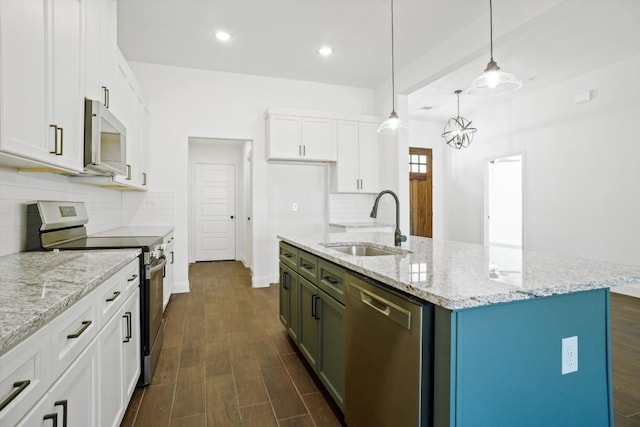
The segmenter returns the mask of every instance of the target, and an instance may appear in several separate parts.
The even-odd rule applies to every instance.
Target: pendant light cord
[[[395,112],[395,82],[394,59],[394,0],[391,0],[391,56],[392,61],[391,65],[392,71],[392,111]]]
[[[492,17],[492,0],[488,0],[490,1],[490,49],[491,61],[494,61],[493,56],[493,36]]]

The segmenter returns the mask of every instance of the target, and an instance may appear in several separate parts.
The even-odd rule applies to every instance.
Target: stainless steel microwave
[[[126,130],[124,126],[100,101],[85,99],[84,136],[84,170],[99,175],[126,175]]]

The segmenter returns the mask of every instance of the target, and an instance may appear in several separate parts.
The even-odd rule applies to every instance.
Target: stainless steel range
[[[144,386],[149,385],[162,346],[163,332],[163,285],[164,269],[167,262],[163,252],[163,236],[154,236],[132,235],[131,230],[123,231],[121,236],[117,232],[88,235],[86,229],[89,218],[84,202],[36,201],[27,204],[27,250],[77,250],[141,248],[140,267],[141,353],[141,375],[137,385]]]

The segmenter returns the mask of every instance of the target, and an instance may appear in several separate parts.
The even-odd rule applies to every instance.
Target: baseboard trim
[[[190,288],[189,281],[184,281],[186,282],[175,282],[173,287],[172,294],[179,293],[188,293],[190,292]]]
[[[252,287],[255,288],[260,288],[269,287],[272,282],[271,282],[267,276],[262,276],[256,277],[252,276]]]

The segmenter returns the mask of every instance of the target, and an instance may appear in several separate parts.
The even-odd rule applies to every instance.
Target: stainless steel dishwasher
[[[346,274],[347,295],[345,319],[346,327],[346,365],[345,416],[348,427],[398,426],[407,427],[432,425],[432,374],[433,370],[432,355],[433,306],[429,304],[387,289],[369,279],[351,274]]]

